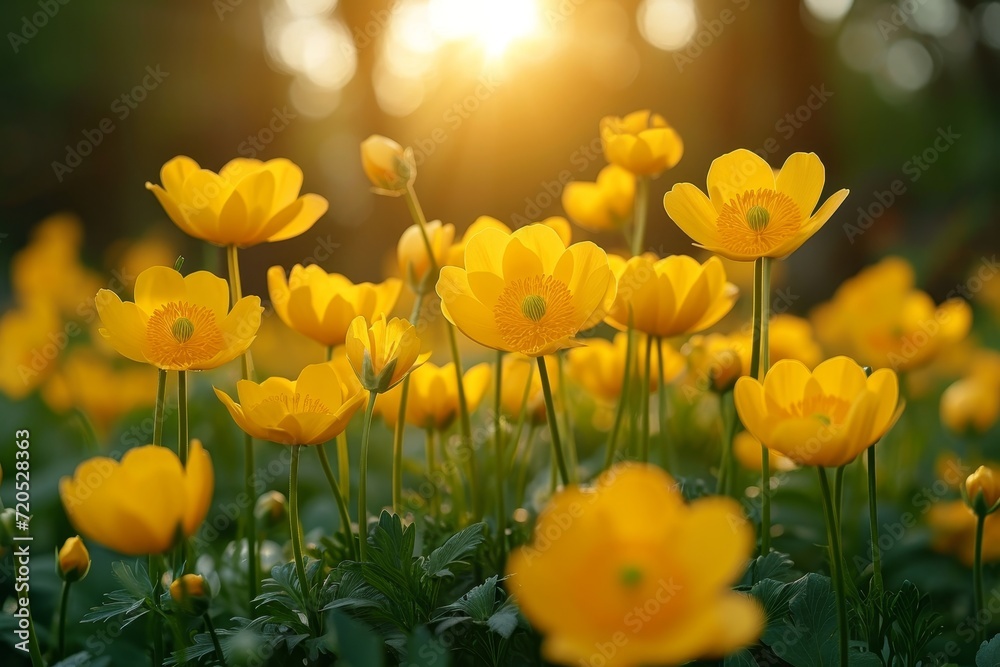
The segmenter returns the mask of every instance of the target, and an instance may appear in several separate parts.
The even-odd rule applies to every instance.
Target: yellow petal
[[[196,271],[184,277],[185,300],[190,303],[207,307],[215,314],[216,320],[220,322],[224,320],[229,310],[230,291],[227,281],[207,271]]]
[[[761,383],[755,379],[745,376],[738,379],[734,389],[734,400],[741,423],[754,437],[762,442],[766,442],[770,432],[767,409],[764,396],[764,389]]]
[[[821,363],[814,369],[812,374],[826,395],[841,397],[848,401],[866,390],[867,378],[864,371],[854,360],[844,356],[839,356],[827,360]]]
[[[135,304],[148,316],[165,304],[176,301],[183,301],[188,297],[183,276],[171,268],[163,266],[153,266],[140,273],[136,280],[135,287]]]
[[[735,196],[743,192],[760,188],[773,190],[775,186],[774,174],[770,166],[757,153],[744,149],[738,149],[713,160],[707,176],[708,194],[717,212],[721,212],[724,205]]]
[[[764,392],[767,397],[783,407],[790,406],[801,400],[807,383],[811,376],[809,369],[799,360],[780,360],[769,369],[764,380]]]
[[[717,212],[709,199],[699,188],[689,183],[679,183],[663,196],[663,205],[668,215],[683,232],[696,242],[705,245],[718,245],[716,226]]]
[[[487,227],[471,236],[465,249],[464,264],[466,270],[470,272],[488,272],[503,276],[503,259],[507,245],[512,239],[511,235],[494,227]]]
[[[803,220],[810,218],[820,197],[825,181],[825,167],[815,153],[796,152],[788,157],[779,172],[775,180],[775,189],[789,196],[799,208]]]
[[[554,270],[560,258],[566,249],[566,245],[560,237],[556,230],[544,224],[530,224],[513,232],[511,243],[518,241],[540,261],[542,267],[540,273],[551,274]],[[504,260],[506,266],[506,256],[510,251],[509,246],[505,253]],[[505,272],[505,279],[509,279]]]
[[[214,486],[214,472],[210,456],[202,446],[200,440],[194,439],[190,444],[185,472],[185,488],[186,502],[183,522],[185,535],[190,536],[194,534],[203,521],[210,508]]]
[[[160,179],[163,189],[174,195],[179,194],[182,190],[184,182],[189,175],[201,169],[197,162],[190,158],[184,155],[174,157],[163,165],[160,171]]]
[[[283,322],[290,327],[294,328],[288,318],[288,301],[290,297],[290,291],[288,285],[284,268],[281,266],[273,266],[268,269],[267,276],[268,289],[272,305]]]
[[[133,302],[123,302],[113,291],[102,289],[96,294],[95,301],[101,322],[104,326],[100,331],[102,336],[108,340],[117,352],[130,359],[142,363],[149,363],[142,351],[145,339],[146,317]]]

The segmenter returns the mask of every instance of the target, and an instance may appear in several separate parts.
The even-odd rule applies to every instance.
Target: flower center
[[[507,284],[499,296],[493,311],[496,326],[501,337],[510,350],[530,355],[535,353],[556,341],[573,336],[577,333],[571,294],[566,285],[552,276],[538,275],[530,278],[514,280]]]
[[[641,569],[633,565],[622,567],[620,574],[620,583],[626,588],[632,589],[637,587],[643,580],[643,573]]]
[[[732,198],[723,207],[716,222],[721,244],[726,249],[743,254],[754,255],[764,255],[772,251],[797,233],[802,226],[803,220],[799,208],[787,194],[768,189],[744,192]]]
[[[145,352],[150,361],[159,367],[174,370],[185,370],[209,361],[225,347],[225,341],[213,311],[206,307],[183,302],[170,302],[153,312],[147,323],[146,329]]]
[[[321,401],[312,397],[308,394],[302,394],[297,392],[291,395],[287,394],[277,394],[269,396],[263,400],[269,402],[280,403],[286,410],[289,414],[302,414],[306,413],[319,414],[332,414],[329,408]]]

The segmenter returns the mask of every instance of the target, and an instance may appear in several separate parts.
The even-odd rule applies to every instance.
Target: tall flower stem
[[[884,588],[881,566],[881,558],[879,540],[876,475],[876,463],[875,444],[867,449],[867,468],[869,513],[873,570],[873,577],[877,590],[881,592]]]
[[[663,464],[667,470],[676,474],[677,463],[669,441],[667,412],[668,408],[668,386],[665,380],[663,350],[663,338],[657,335],[656,340],[657,353],[658,387],[657,391],[659,403],[658,405],[660,440]]]
[[[245,509],[244,531],[247,545],[248,565],[247,573],[248,579],[249,612],[252,618],[254,614],[253,600],[257,597],[258,581],[258,559],[256,545],[256,528],[252,513],[256,495],[254,486],[255,470],[253,439],[249,434],[244,434],[244,494],[249,503]],[[241,283],[237,247],[230,244],[227,248],[227,257],[230,291],[230,307],[234,306],[242,297]],[[248,349],[241,357],[242,376],[244,380],[253,380],[253,364],[251,354]]]
[[[494,391],[494,413],[495,459],[497,519],[498,540],[501,550],[501,562],[506,558],[507,548],[506,525],[506,507],[504,489],[505,477],[505,460],[500,405],[501,401],[503,353],[498,351],[496,355],[496,363]]]
[[[338,471],[340,479],[338,486],[340,490],[343,503],[345,507],[349,504],[350,498],[350,480],[349,453],[346,433],[346,429],[337,434],[336,439],[338,462]],[[326,361],[330,362],[333,356],[334,346],[331,345],[326,347]],[[325,450],[321,456],[326,457]],[[351,526],[348,520],[347,527]],[[352,545],[352,555],[354,550]],[[350,536],[350,530],[347,535]]]
[[[478,472],[472,438],[470,418],[463,380],[464,373],[454,325],[448,322],[446,327],[451,355],[455,365],[462,444],[467,454],[470,490],[472,497],[474,519],[478,520],[482,515],[483,498],[480,489]],[[431,273],[436,276],[439,269],[427,231],[427,222],[411,182],[407,187],[404,197],[413,219],[420,230],[427,254]]]
[[[751,360],[751,376],[762,381],[769,367],[770,284],[771,258],[761,257],[754,261],[753,315],[753,326]],[[767,554],[770,550],[771,500],[769,450],[762,445],[761,452],[761,497],[762,501],[761,520],[761,555]]]
[[[403,444],[406,422],[406,414],[411,376],[407,375],[403,380],[402,384],[396,424],[394,429],[392,469],[392,504],[394,513],[401,514],[402,504],[402,479],[403,457]],[[424,296],[423,292],[417,292],[409,321],[414,324],[420,315]],[[458,383],[461,384],[461,377]]]
[[[434,430],[431,426],[425,429],[425,452],[427,475],[431,496],[429,500],[430,514],[437,520],[440,516],[440,503],[439,490],[435,480],[435,476],[437,468],[434,435]]]
[[[289,484],[289,506],[290,532],[293,554],[296,570],[300,585],[300,589],[304,599],[308,600],[311,596],[305,570],[302,552],[301,535],[299,520],[298,489],[298,471],[301,445],[292,445]]]
[[[167,375],[166,369],[158,369],[158,377],[156,398],[156,402],[154,407],[153,444],[158,445],[162,445],[163,424],[165,408],[165,398]]]
[[[571,478],[572,483],[578,483],[578,457],[570,405],[567,390],[567,383],[565,378],[563,352],[558,350],[555,354],[557,364],[558,382],[557,391],[564,421],[563,427],[566,438],[567,448],[566,452],[567,458],[567,465]]]
[[[554,457],[563,485],[570,484],[570,479],[565,462],[557,424],[552,392],[547,370],[545,363],[544,356],[538,356],[537,361],[547,414],[547,419],[551,433]]]
[[[648,208],[650,178],[647,176],[637,176],[634,207],[634,228],[632,234],[632,255],[637,256],[641,254],[644,246],[644,241]]]
[[[513,471],[518,452],[518,444],[520,443],[524,425],[527,418],[527,404],[530,397],[535,366],[529,364],[529,371],[519,408],[518,417],[511,441],[515,444],[513,448],[512,447],[507,469]]]
[[[227,663],[213,623],[209,614],[206,611],[203,616],[219,661],[219,664],[223,667],[227,667]]]
[[[647,333],[646,340],[644,378],[644,386],[640,393],[643,397],[642,414],[642,432],[640,456],[640,460],[644,463],[648,462],[649,458],[650,442],[650,405],[651,397],[650,392],[651,378],[652,336]]]
[[[367,487],[368,455],[371,426],[377,393],[371,392],[369,396],[364,418],[360,464],[359,493],[358,504],[359,540],[360,558],[361,562],[366,562],[368,529],[367,514]]]
[[[187,371],[178,371],[177,376],[178,382],[177,386],[178,400],[178,457],[183,467],[186,466],[188,454],[189,439]]]
[[[629,327],[626,337],[626,345],[625,360],[621,390],[615,414],[613,425],[607,447],[603,470],[610,468],[616,454],[617,444],[624,415],[629,401],[628,397],[631,378],[634,341],[635,336],[633,328]]]
[[[977,511],[977,518],[975,538],[974,565],[973,563],[973,580],[975,605],[976,617],[984,608],[982,553],[983,538],[986,513]],[[983,624],[979,624],[977,631],[977,641],[981,642],[984,641],[984,634],[985,628]]]
[[[735,433],[736,423],[735,405],[731,389],[719,396],[722,425],[722,449],[720,467],[720,474],[717,484],[716,494],[727,496],[731,496],[731,489],[735,476],[735,468],[733,454],[733,440]]]
[[[325,444],[319,444],[317,448],[322,468],[327,478],[334,496],[337,506],[342,530],[349,549],[350,558],[355,561],[357,557],[349,513],[345,499],[330,465],[325,449]]]
[[[65,630],[68,601],[71,582],[65,579],[62,583],[59,607],[58,616],[58,633],[57,654],[60,659],[65,656]]]
[[[158,606],[161,593],[161,584],[163,569],[163,561],[159,555],[148,555],[148,561],[150,581],[152,588],[151,598],[153,607],[150,614],[150,631],[152,635],[152,667],[161,667],[163,663],[163,619]]]
[[[522,459],[516,482],[515,498],[516,506],[521,507],[524,502],[527,483],[527,473],[530,466],[534,444],[536,428],[533,422],[529,427],[525,442],[524,451],[522,455]]]
[[[837,601],[840,660],[841,667],[848,667],[848,637],[847,606],[843,570],[843,555],[838,517],[825,468],[817,465],[817,470],[823,497],[828,537],[830,544],[830,567]]]

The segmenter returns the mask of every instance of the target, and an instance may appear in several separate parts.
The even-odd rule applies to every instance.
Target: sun
[[[542,27],[541,12],[536,0],[430,0],[429,9],[431,26],[435,33],[444,40],[469,40],[479,43],[490,58],[500,58],[514,42],[539,33]]]

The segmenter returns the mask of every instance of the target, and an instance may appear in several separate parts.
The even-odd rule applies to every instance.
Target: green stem
[[[244,530],[247,547],[248,561],[247,572],[248,582],[249,612],[252,618],[255,615],[253,601],[256,597],[259,581],[258,572],[259,568],[256,544],[256,527],[252,512],[256,497],[254,484],[255,472],[255,455],[252,436],[244,433],[244,494],[249,504],[245,507]],[[235,245],[231,245],[226,248],[230,290],[230,308],[242,298],[242,294],[238,255],[238,251]],[[242,356],[241,361],[242,379],[253,380],[254,372],[251,353],[248,349]]]
[[[762,382],[769,367],[769,339],[771,258],[762,257],[754,261],[754,297],[753,334],[751,360],[751,375]],[[769,450],[762,446],[761,451],[761,497],[762,501],[761,522],[761,554],[768,554],[770,549],[771,501]]]
[[[503,353],[498,351],[496,355],[496,364],[494,390],[494,421],[495,451],[496,459],[495,464],[496,486],[497,520],[498,539],[501,550],[501,562],[505,561],[507,550],[506,521],[507,521],[504,489],[505,477],[505,461],[500,408],[502,384],[502,371]]]
[[[223,667],[227,667],[225,656],[218,638],[216,630],[209,614],[206,612],[203,614],[205,622],[213,643],[219,662]]]
[[[848,638],[847,607],[843,571],[843,554],[840,536],[840,530],[835,506],[826,472],[823,467],[817,465],[817,470],[823,497],[828,538],[830,543],[830,565],[837,601],[840,656],[840,667],[848,667]]]
[[[544,356],[538,356],[537,361],[547,413],[547,419],[551,433],[554,457],[563,484],[568,485],[570,480],[563,454],[556,417],[552,392],[545,362]]]
[[[735,477],[735,469],[733,451],[733,439],[735,434],[736,422],[735,405],[731,389],[719,396],[722,424],[722,451],[720,467],[720,475],[717,485],[716,493],[720,495],[731,496],[730,488]]]
[[[154,409],[153,444],[162,446],[163,420],[164,420],[165,396],[167,376],[167,371],[164,369],[158,369],[158,376],[156,400]]]
[[[440,500],[438,488],[436,484],[434,476],[437,468],[434,438],[434,431],[432,427],[425,428],[425,453],[428,483],[431,485],[431,496],[429,503],[431,516],[437,519],[440,517]]]
[[[178,393],[178,456],[183,467],[186,465],[188,455],[189,437],[188,408],[187,371],[178,371],[177,379],[178,379],[177,389]]]
[[[529,364],[529,370],[522,397],[517,421],[512,439],[513,446],[507,468],[509,470],[513,470],[518,452],[518,445],[520,442],[525,422],[527,421],[527,404],[530,397],[535,366]]]
[[[836,468],[834,480],[834,495],[837,524],[838,528],[842,525],[843,489],[843,480],[845,468],[846,466],[843,465]]]
[[[603,470],[610,468],[616,456],[617,444],[624,415],[628,402],[629,387],[631,382],[631,373],[635,331],[630,327],[626,335],[626,350],[622,384],[612,429],[607,446]]]
[[[442,453],[442,457],[447,475],[450,479],[451,491],[451,496],[453,507],[453,512],[456,519],[456,525],[462,526],[466,516],[466,505],[464,484],[459,466],[450,454],[447,447],[445,436],[443,432],[438,432]]]
[[[310,589],[306,575],[302,551],[301,532],[299,521],[298,490],[298,471],[301,445],[292,445],[289,484],[289,502],[290,532],[294,561],[303,599],[309,604],[310,596]],[[304,612],[308,614],[310,610],[306,609]]]
[[[160,667],[163,662],[163,641],[162,618],[158,608],[161,587],[162,571],[162,559],[157,555],[148,555],[148,562],[149,573],[152,590],[151,596],[153,607],[150,614],[150,629],[152,636],[152,663],[154,667]]]
[[[408,374],[402,381],[399,407],[397,419],[394,429],[392,456],[392,503],[393,513],[402,514],[402,479],[403,457],[403,444],[405,427],[406,405],[408,401],[409,388],[411,376]]]
[[[531,461],[536,430],[535,424],[530,424],[526,438],[521,464],[518,475],[515,497],[517,507],[523,506],[527,482],[527,474]]]
[[[80,426],[81,433],[83,437],[88,450],[95,455],[99,455],[100,451],[99,439],[92,421],[84,410],[78,407],[74,407],[73,412]]]
[[[557,365],[558,382],[557,391],[563,419],[563,426],[567,447],[566,453],[567,457],[567,466],[571,476],[571,483],[578,483],[578,458],[571,409],[568,397],[564,368],[563,352],[558,350],[555,354]]]
[[[33,617],[30,611],[30,606],[29,604],[28,619],[28,647],[33,667],[45,667],[46,663],[42,654],[39,642],[35,631]],[[158,665],[161,663],[155,663]]]
[[[69,593],[71,582],[64,580],[62,584],[59,607],[58,622],[58,651],[57,655],[61,660],[65,655],[65,632],[67,609]]]
[[[977,512],[977,516],[973,573],[973,578],[976,616],[978,621],[979,614],[984,608],[983,578],[982,557],[982,549],[984,529],[986,514]],[[985,629],[984,625],[977,622],[977,642],[982,643],[985,638]]]
[[[632,238],[632,244],[631,248],[633,256],[637,256],[641,254],[643,249],[647,217],[650,180],[648,176],[636,176],[636,185],[634,209],[634,228]]]
[[[347,505],[336,478],[331,468],[324,444],[319,444],[317,448],[322,468],[327,478],[335,498],[338,510],[342,530],[349,549],[350,558],[355,561],[357,558],[349,514]]]
[[[642,430],[641,449],[639,458],[643,463],[647,463],[649,459],[650,439],[650,405],[651,397],[650,393],[651,375],[652,343],[653,337],[647,333],[646,340],[644,379],[644,386],[641,393],[644,398],[642,408]]]
[[[658,386],[657,390],[659,403],[658,405],[661,452],[663,463],[667,470],[677,473],[677,464],[669,441],[667,411],[668,407],[668,386],[665,380],[663,350],[663,340],[660,336],[656,337],[658,372]]]
[[[872,558],[874,582],[878,591],[884,591],[884,586],[881,567],[881,558],[879,540],[876,476],[876,465],[875,444],[867,450],[868,478],[868,494]]]
[[[377,393],[371,392],[369,398],[364,417],[362,444],[360,459],[360,468],[358,509],[360,558],[362,562],[366,562],[367,550],[368,524],[367,517],[367,482],[368,460],[369,440],[372,420]]]
[[[336,436],[338,467],[338,472],[340,479],[340,486],[345,504],[349,504],[350,500],[350,480],[349,451],[346,430]]]

